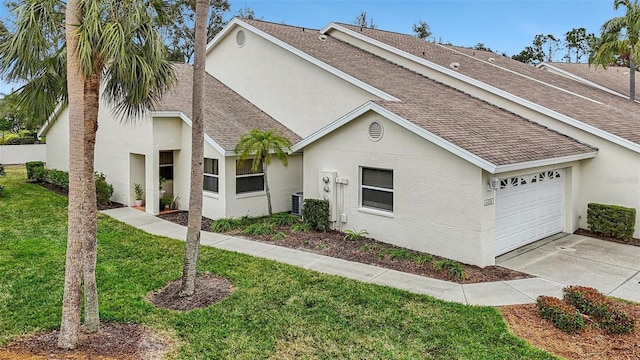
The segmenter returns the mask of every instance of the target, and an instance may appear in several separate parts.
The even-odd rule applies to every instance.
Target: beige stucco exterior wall
[[[640,155],[632,151],[543,114],[465,82],[428,68],[422,65],[352,37],[344,33],[333,30],[330,34],[335,37],[383,57],[400,65],[458,89],[518,115],[598,148],[598,155],[593,159],[583,161],[580,167],[571,167],[572,173],[573,193],[571,213],[566,213],[573,217],[569,222],[574,225],[570,229],[587,228],[586,217],[587,203],[596,202],[636,208],[637,212],[636,224],[640,224]],[[637,225],[633,237],[640,237],[640,225]]]
[[[215,77],[268,114],[301,136],[306,137],[367,101],[378,98],[363,90],[274,44],[244,29],[246,41],[242,48],[236,44],[236,33],[240,28],[236,27],[209,52],[207,59],[206,70]]]
[[[488,195],[482,185],[483,174],[481,169],[372,112],[368,112],[304,149],[304,198],[322,198],[319,176],[321,170],[337,171],[337,177],[349,180],[347,185],[337,185],[337,228],[341,230],[350,229],[358,230],[367,229],[369,236],[378,240],[480,266],[494,265],[494,206],[484,206],[484,200]],[[360,208],[360,170],[362,166],[394,170],[394,210],[392,214]],[[373,119],[383,124],[384,134],[381,140],[374,142],[368,138],[368,126]],[[343,225],[340,221],[341,214],[345,214],[347,219]]]
[[[46,133],[46,164],[47,168],[68,171],[69,165],[68,161],[69,151],[69,138],[68,109],[66,106],[60,113],[57,121],[53,122]]]

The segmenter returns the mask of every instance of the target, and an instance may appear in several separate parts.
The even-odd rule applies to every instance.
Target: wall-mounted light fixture
[[[494,191],[500,188],[501,182],[497,177],[494,177],[490,179],[488,186],[488,190],[494,190]]]

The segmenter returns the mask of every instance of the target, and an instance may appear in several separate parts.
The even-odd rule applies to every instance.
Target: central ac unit
[[[300,216],[302,216],[303,203],[303,192],[297,192],[292,194],[292,200],[291,213]]]

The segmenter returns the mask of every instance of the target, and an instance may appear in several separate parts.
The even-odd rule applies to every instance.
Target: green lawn
[[[148,234],[100,214],[97,276],[102,321],[133,322],[174,335],[179,341],[177,359],[210,359],[217,358],[254,359],[258,358],[355,359],[553,359],[551,355],[533,348],[509,334],[498,312],[492,308],[464,306],[402,291],[321,274],[274,262],[206,247],[201,248],[200,271],[218,274],[231,280],[235,290],[231,297],[209,308],[183,313],[156,309],[144,300],[145,294],[180,276],[184,246],[181,242]],[[52,330],[59,326],[62,295],[66,233],[66,199],[36,185],[26,183],[24,167],[6,167],[7,176],[0,179],[6,188],[0,202],[0,347],[24,334],[40,330]]]

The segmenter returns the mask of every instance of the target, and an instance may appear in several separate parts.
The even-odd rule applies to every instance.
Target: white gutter
[[[334,75],[348,82],[357,87],[362,89],[383,100],[392,101],[400,101],[399,99],[348,74],[331,66],[308,54],[274,37],[259,29],[248,24],[235,17],[209,44],[207,48],[207,55],[235,26],[239,26],[251,32],[309,62]],[[320,36],[320,31],[317,35]]]
[[[597,155],[597,150],[587,153],[580,154],[548,159],[544,159],[531,161],[497,166],[494,173],[495,174],[518,170],[526,169],[545,166],[582,160],[586,159],[593,158]]]
[[[626,148],[635,152],[640,153],[640,144],[638,144],[623,138],[550,109],[528,100],[519,97],[505,91],[449,69],[393,47],[386,44],[353,31],[336,24],[332,23],[321,30],[323,34],[332,29],[344,32],[358,39],[420,64],[430,69],[449,76],[455,79],[476,87],[483,90],[550,117],[584,131]]]

